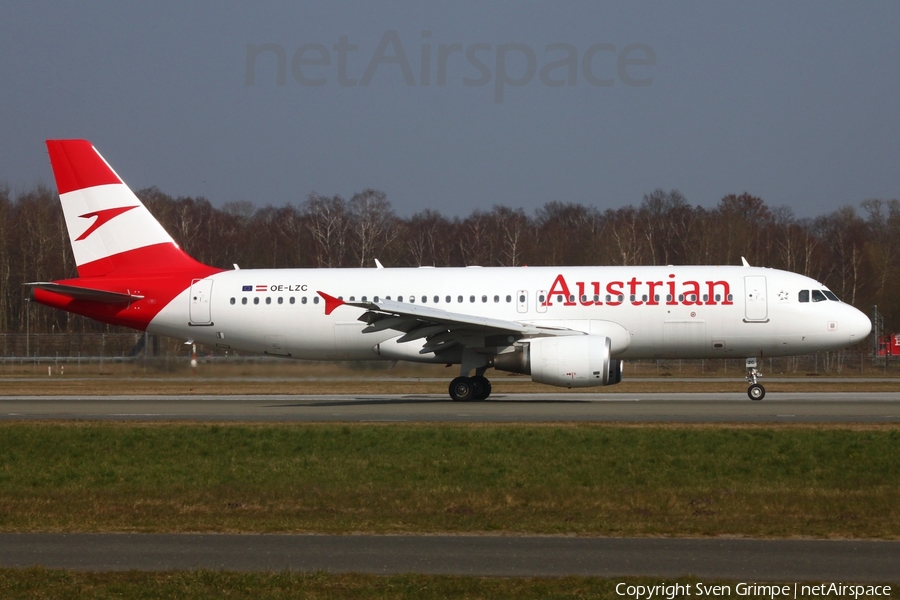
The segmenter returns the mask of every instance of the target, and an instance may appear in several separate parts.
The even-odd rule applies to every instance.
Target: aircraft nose
[[[850,337],[849,342],[853,344],[860,342],[870,334],[872,327],[871,321],[864,313],[853,307],[848,307],[850,313],[847,318],[848,329]]]

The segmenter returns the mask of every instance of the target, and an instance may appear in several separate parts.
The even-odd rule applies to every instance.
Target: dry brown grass
[[[375,378],[281,379],[255,378],[251,379],[198,377],[176,378],[110,377],[105,378],[49,377],[24,380],[18,379],[0,379],[0,396],[97,395],[225,395],[289,394],[310,395],[343,394],[431,394],[446,395],[449,382],[454,374],[448,372],[445,379],[434,380],[417,378],[381,380]],[[740,393],[746,392],[746,383],[737,377],[734,381],[674,381],[663,379],[648,381],[624,381],[619,385],[595,388],[567,389],[534,383],[523,377],[504,377],[491,377],[494,394],[531,393],[551,393],[560,395],[586,393],[622,394],[627,393]],[[792,392],[900,392],[900,383],[859,380],[855,381],[835,381],[819,378],[804,382],[784,382],[772,377],[764,381],[768,393]]]

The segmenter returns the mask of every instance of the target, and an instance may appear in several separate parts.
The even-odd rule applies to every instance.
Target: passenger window
[[[379,298],[378,296],[374,296],[373,298],[373,302],[377,303],[379,302]]]
[[[422,295],[422,304],[427,303],[427,296]]]
[[[307,297],[302,297],[301,299],[301,303],[304,304],[308,303],[307,302]]]
[[[271,304],[271,297],[266,297],[266,303],[267,305]]]
[[[463,303],[464,299],[462,295],[458,296],[458,303]]]
[[[361,302],[367,302],[367,296],[362,296],[361,298]]]
[[[230,300],[230,304],[233,305],[236,303],[236,300],[233,296]]]
[[[283,304],[283,299],[282,297],[278,297],[277,301],[278,303],[279,304]]]
[[[472,295],[470,297],[470,303],[474,303],[475,301],[475,297],[476,296]]]
[[[801,290],[798,295],[798,299],[800,303],[805,303],[809,302],[809,290]]]
[[[539,295],[539,302],[543,303],[545,300],[545,296],[543,295]]]
[[[593,300],[595,303],[600,301],[600,296],[598,295],[594,295],[593,298]]]
[[[439,296],[435,295],[433,298],[434,303],[439,303]]]
[[[580,298],[580,301],[583,303],[587,301],[587,297],[586,295],[582,295]]]
[[[291,305],[295,304],[295,297],[290,297],[289,302]]]
[[[247,299],[248,298],[244,297],[241,302],[244,305],[248,304],[247,303]]]
[[[355,296],[350,296],[349,299],[350,302],[354,302],[355,300]]]
[[[446,304],[447,303],[451,303],[452,301],[451,295],[450,297],[449,295],[445,297]]]
[[[486,303],[488,299],[486,295],[483,295],[482,298],[482,302],[485,303]]]
[[[823,290],[823,292],[828,299],[834,301],[839,301],[838,297],[832,292],[828,290]]]
[[[826,301],[827,299],[825,295],[819,290],[813,290],[812,293],[812,300],[813,302],[817,302]]]
[[[319,302],[319,298],[320,297],[317,296],[313,297],[313,302],[314,304],[318,304]]]
[[[254,297],[253,301],[254,305],[258,305],[259,303],[259,297]]]
[[[500,301],[500,297],[497,295],[495,295],[494,298],[494,302],[497,303]]]
[[[575,301],[575,297],[574,295],[570,295],[569,298],[569,302],[571,303]]]
[[[611,301],[611,297],[608,293],[606,296],[606,302],[610,302]]]
[[[403,296],[398,296],[397,301],[399,302],[403,302]]]

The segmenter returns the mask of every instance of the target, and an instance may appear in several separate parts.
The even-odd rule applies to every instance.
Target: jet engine
[[[610,358],[610,338],[592,335],[537,338],[529,340],[513,352],[496,355],[491,365],[498,370],[507,371],[531,375],[533,381],[561,387],[588,387],[609,385],[620,383],[622,376],[622,361]]]

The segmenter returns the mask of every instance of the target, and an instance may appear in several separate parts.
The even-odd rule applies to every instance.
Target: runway
[[[762,402],[751,402],[744,393],[520,394],[494,394],[488,401],[457,403],[442,395],[293,395],[211,396],[196,395],[174,396],[62,396],[0,397],[0,420],[83,419],[87,420],[333,422],[620,422],[875,423],[900,422],[900,392],[771,393]]]
[[[798,581],[897,582],[900,559],[900,542],[791,540],[582,538],[553,536],[328,535],[122,534],[0,534],[0,567],[38,566],[94,571],[196,569],[329,571],[384,574],[417,573],[486,576],[632,576],[673,577],[689,575],[754,581]]]

